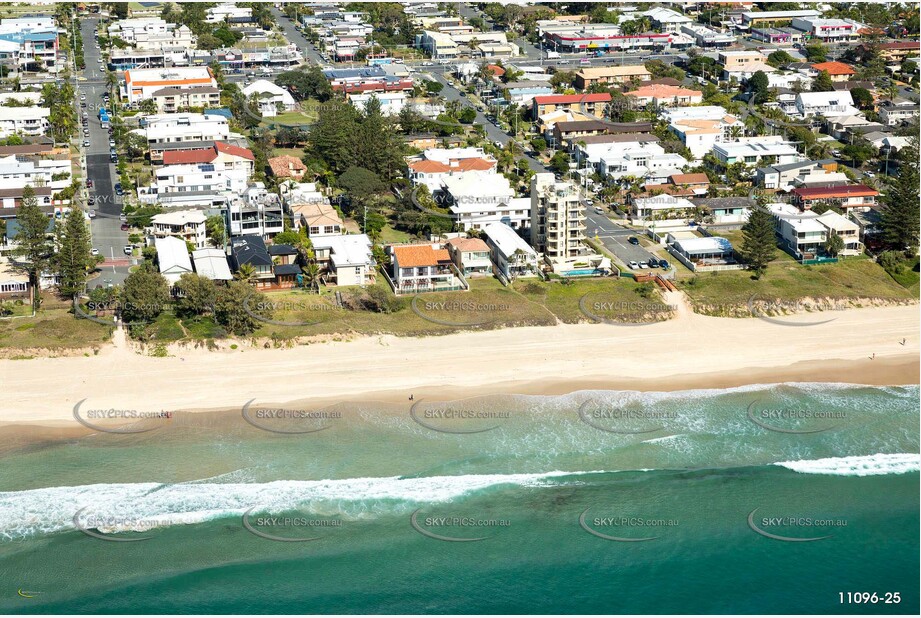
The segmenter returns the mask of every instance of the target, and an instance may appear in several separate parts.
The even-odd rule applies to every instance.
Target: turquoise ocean
[[[103,432],[60,442],[0,445],[0,613],[822,613],[919,614],[919,388],[800,383],[666,393],[588,391],[562,396],[494,396],[451,402],[341,404],[326,409],[324,419],[277,419],[250,412],[250,424],[239,411],[175,415],[150,432],[116,434]]]

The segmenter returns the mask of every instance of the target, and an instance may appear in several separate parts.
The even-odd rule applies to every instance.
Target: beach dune
[[[784,317],[785,326],[758,319],[716,318],[681,312],[676,319],[644,326],[583,324],[491,330],[422,338],[379,336],[277,349],[240,346],[237,350],[173,349],[166,359],[139,354],[122,340],[95,356],[0,360],[0,424],[75,425],[72,408],[83,399],[93,406],[179,411],[239,409],[248,401],[257,400],[260,404],[302,402],[319,405],[353,401],[406,401],[409,396],[445,401],[499,393],[559,394],[588,389],[666,391],[786,382],[844,382],[878,385],[919,383],[919,310],[915,305],[854,309]]]

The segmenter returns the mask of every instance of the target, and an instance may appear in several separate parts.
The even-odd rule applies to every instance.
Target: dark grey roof
[[[292,245],[286,244],[273,244],[268,247],[268,251],[270,255],[296,255],[297,251]]]
[[[299,266],[295,264],[280,264],[274,266],[274,273],[277,275],[296,275],[301,273],[301,270]]]
[[[584,142],[586,144],[623,143],[628,142],[639,142],[652,143],[661,141],[657,136],[650,134],[624,133],[622,134],[605,134],[590,136],[581,136],[573,139],[574,143]]]
[[[785,164],[777,164],[769,167],[777,171],[786,171],[798,169],[806,167],[819,166],[817,165],[836,163],[835,159],[824,159],[820,160],[813,160],[797,162]]]
[[[756,204],[755,199],[748,197],[725,197],[721,198],[691,198],[690,201],[697,206],[704,206],[710,208],[750,208]]]
[[[272,266],[272,261],[266,249],[266,245],[261,237],[254,235],[247,235],[232,239],[232,253],[236,268],[243,264],[250,264],[254,266]]]

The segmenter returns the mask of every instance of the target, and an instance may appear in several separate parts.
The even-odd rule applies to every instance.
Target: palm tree
[[[316,260],[310,260],[302,267],[303,277],[307,285],[308,290],[314,291],[319,289],[319,267],[315,261]]]
[[[240,265],[234,276],[236,280],[246,283],[251,283],[255,276],[255,268],[251,264],[245,263]]]

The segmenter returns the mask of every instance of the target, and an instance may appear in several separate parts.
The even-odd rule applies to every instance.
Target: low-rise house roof
[[[192,252],[192,257],[196,273],[211,280],[224,281],[228,281],[232,279],[232,275],[229,268],[225,254],[222,250],[215,248],[206,248],[197,250]]]
[[[282,155],[268,159],[268,163],[273,175],[279,178],[287,178],[299,175],[298,172],[305,172],[307,169],[306,165],[298,158],[290,155]]]
[[[579,103],[588,103],[611,102],[611,93],[591,93],[589,94],[557,95],[539,95],[534,98],[534,102],[539,105],[549,104],[552,105],[561,105]]]
[[[450,239],[446,244],[458,251],[465,252],[477,252],[488,251],[488,247],[484,241],[478,238],[459,237],[459,238]]]
[[[842,62],[831,61],[827,62],[818,63],[810,65],[817,71],[824,71],[828,72],[830,76],[843,75],[855,75],[856,71],[849,65]]]
[[[400,268],[407,268],[446,265],[452,262],[449,254],[446,249],[435,249],[429,244],[423,244],[419,245],[411,245],[393,246],[392,249]]]
[[[866,185],[860,184],[853,185],[841,185],[822,187],[802,187],[793,189],[792,193],[802,198],[811,200],[816,199],[847,197],[860,197],[879,196],[878,191]]]

